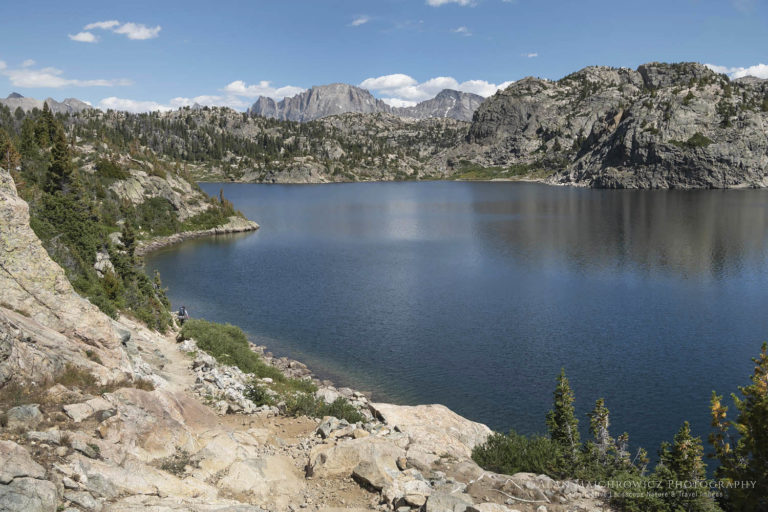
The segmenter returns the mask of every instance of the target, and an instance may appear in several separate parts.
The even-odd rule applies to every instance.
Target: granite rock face
[[[406,117],[410,117],[418,119],[435,118],[450,118],[462,121],[472,121],[473,115],[476,110],[485,99],[481,96],[475,94],[446,89],[439,93],[436,97],[419,103],[415,106],[395,109],[394,113]]]
[[[25,97],[17,93],[11,93],[6,99],[0,99],[0,105],[6,105],[13,113],[18,107],[27,112],[31,111],[36,108],[42,111],[44,104],[47,104],[53,113],[73,114],[93,107],[84,102],[75,98],[67,98],[60,102],[48,97],[45,101]]]
[[[336,83],[328,85],[315,86],[290,98],[286,98],[276,103],[271,99],[262,97],[249,109],[250,115],[256,115],[284,120],[305,122],[332,115],[350,112],[371,113],[385,112],[390,113],[393,109],[383,101],[376,99],[369,91],[347,84]]]
[[[289,98],[285,98],[279,102],[267,97],[259,97],[248,111],[250,115],[284,120],[305,122],[333,115],[348,113],[386,113],[408,118],[420,119],[435,118],[450,118],[463,121],[471,121],[474,112],[484,99],[479,95],[447,89],[443,90],[434,98],[423,101],[411,107],[393,107],[373,96],[369,91],[347,84],[338,83],[315,87]]]
[[[518,165],[550,171],[552,183],[608,188],[723,188],[768,186],[768,81],[751,78],[732,81],[697,63],[668,64],[650,63],[633,70],[624,68],[588,67],[557,81],[526,78],[497,93],[478,108],[465,144],[442,155],[442,160],[449,166],[464,158],[483,165],[509,166]]]

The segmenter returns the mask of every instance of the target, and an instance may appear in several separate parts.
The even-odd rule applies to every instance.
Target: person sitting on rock
[[[183,326],[184,322],[190,318],[185,306],[183,305],[182,305],[177,313],[179,321],[182,326]]]

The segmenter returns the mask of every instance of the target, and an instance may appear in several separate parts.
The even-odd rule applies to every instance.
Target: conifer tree
[[[609,427],[610,423],[609,416],[609,411],[605,405],[604,399],[600,398],[596,402],[593,410],[587,414],[590,420],[590,431],[593,435],[595,448],[598,461],[602,464],[606,463],[609,451],[615,448],[615,443],[609,432]]]
[[[759,357],[753,359],[755,366],[750,385],[738,387],[742,398],[732,393],[732,398],[739,413],[734,421],[729,421],[727,415],[728,407],[722,404],[722,397],[713,392],[711,403],[712,424],[716,431],[708,436],[720,464],[715,476],[729,482],[750,482],[750,485],[738,486],[728,489],[725,502],[730,510],[741,510],[768,511],[768,345],[764,343]],[[732,434],[732,430],[736,432],[736,438]]]
[[[574,463],[580,446],[580,438],[578,428],[578,421],[575,416],[573,403],[574,399],[574,394],[565,375],[564,369],[560,370],[554,395],[553,409],[547,415],[546,421],[551,440],[559,446],[565,458],[566,463]]]
[[[46,188],[49,193],[60,191],[65,193],[68,192],[73,179],[73,167],[70,156],[70,151],[64,130],[59,125],[54,132],[53,145],[51,152],[51,164],[49,168],[46,183]]]

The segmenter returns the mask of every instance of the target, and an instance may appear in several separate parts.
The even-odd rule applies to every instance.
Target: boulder
[[[35,427],[42,422],[43,416],[37,404],[28,404],[11,408],[6,412],[7,418],[7,428],[12,429],[18,428],[25,429],[30,429]]]
[[[491,431],[486,425],[468,420],[459,415],[442,405],[397,406],[392,404],[374,403],[370,405],[374,414],[387,424],[407,434],[410,440],[408,450],[416,450],[420,452],[439,456],[448,455],[458,459],[471,458],[472,448],[485,442]]]
[[[77,423],[82,421],[99,412],[106,411],[113,409],[114,406],[109,402],[102,398],[95,398],[82,403],[71,404],[63,406],[63,408],[66,413],[73,421]]]
[[[0,485],[0,510],[7,512],[55,512],[57,509],[57,495],[56,486],[50,481],[24,477],[14,479],[9,485]]]
[[[473,505],[472,499],[467,494],[451,494],[443,492],[434,492],[429,497],[426,503],[426,512],[465,512],[467,508]]]
[[[26,449],[12,441],[0,441],[0,484],[7,484],[16,478],[27,477],[38,479],[44,478],[45,474],[44,468],[33,460]]]
[[[320,477],[346,477],[353,476],[366,485],[379,490],[391,482],[398,473],[397,460],[405,454],[404,450],[396,444],[397,440],[371,436],[357,439],[346,439],[334,445],[330,444],[318,445],[311,450],[308,468],[308,475]]]
[[[247,495],[260,504],[266,502],[278,508],[283,508],[294,501],[297,495],[303,492],[305,483],[300,471],[294,466],[292,460],[284,456],[275,455],[235,462],[230,468],[226,476],[219,481],[218,486],[234,494]]]

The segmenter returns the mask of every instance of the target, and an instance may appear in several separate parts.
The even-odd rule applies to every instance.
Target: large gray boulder
[[[39,464],[33,460],[27,450],[21,446],[11,441],[0,441],[0,510],[7,512],[52,512],[56,510],[57,502],[57,494],[56,487],[52,482],[45,480],[45,469]]]

